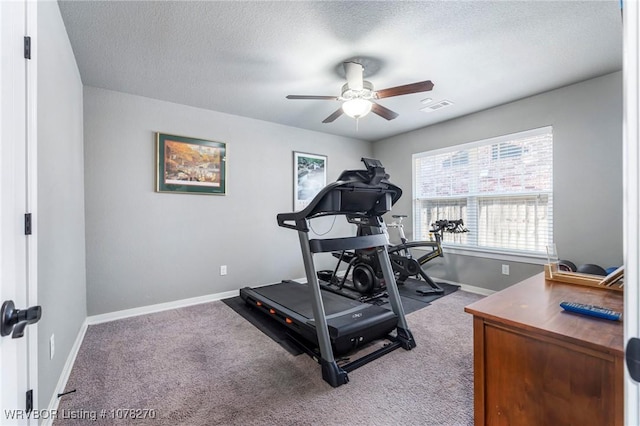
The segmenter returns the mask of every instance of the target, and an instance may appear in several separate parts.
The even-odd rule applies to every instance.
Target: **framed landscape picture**
[[[327,176],[327,156],[298,152],[294,152],[294,211],[298,211],[304,209],[326,184]]]
[[[167,192],[226,195],[226,144],[221,142],[157,133],[157,157],[156,192]]]

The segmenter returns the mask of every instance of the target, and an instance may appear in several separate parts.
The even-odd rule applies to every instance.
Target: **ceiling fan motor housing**
[[[350,88],[348,82],[342,86],[341,95],[338,100],[345,101],[356,99],[360,99],[371,100],[377,98],[376,93],[373,88],[373,84],[371,82],[364,80],[362,86],[362,90],[355,90]]]

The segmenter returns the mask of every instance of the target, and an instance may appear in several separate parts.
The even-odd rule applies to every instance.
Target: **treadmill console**
[[[402,189],[388,181],[389,176],[379,160],[366,158],[360,159],[366,165],[366,170],[349,170],[343,171],[336,182],[328,183],[314,198],[305,209],[295,212],[277,214],[277,219],[279,226],[305,232],[309,230],[307,220],[318,217],[330,215],[344,215],[348,217],[360,217],[375,220],[390,210],[392,206],[402,196]]]
[[[337,181],[351,181],[355,180],[371,185],[377,185],[384,180],[388,182],[389,175],[386,172],[381,162],[377,159],[361,158],[361,160],[365,165],[367,169],[365,170],[346,170],[342,172]]]

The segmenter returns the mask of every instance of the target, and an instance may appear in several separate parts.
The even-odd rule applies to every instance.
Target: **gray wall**
[[[38,239],[38,293],[39,303],[43,308],[43,315],[38,327],[38,369],[39,381],[37,401],[40,408],[46,408],[55,391],[55,387],[82,324],[86,317],[86,302],[83,175],[83,138],[82,83],[68,38],[56,2],[38,2],[38,47],[35,53],[38,63],[38,206],[35,231]],[[49,337],[55,333],[55,355],[52,361],[49,356]]]
[[[371,154],[371,143],[288,127],[246,118],[90,87],[84,87],[87,290],[88,315],[92,315],[222,292],[304,276],[296,231],[277,227],[276,213],[291,211],[293,202],[293,150],[328,155],[328,181],[335,180],[343,168],[361,168],[360,158]],[[155,135],[157,131],[173,134],[226,142],[228,150],[227,172],[228,184],[226,196],[155,193]],[[326,231],[332,223],[325,221],[315,226],[318,232]],[[220,277],[219,266],[228,265],[228,275]],[[323,267],[324,259],[319,259],[319,268]]]
[[[412,154],[549,125],[553,125],[554,143],[554,237],[561,258],[573,260],[576,264],[595,263],[606,267],[622,264],[623,253],[622,238],[622,74],[618,72],[607,75],[428,127],[373,143],[373,155],[385,164],[395,183],[405,189],[405,194],[411,194],[412,181],[411,162]],[[442,259],[436,259],[428,270],[433,276],[495,290],[504,288],[542,270],[540,265],[448,254]],[[412,196],[404,196],[393,210],[412,215]],[[509,264],[511,274],[507,276],[501,274],[501,264]],[[411,235],[411,216],[407,232]]]

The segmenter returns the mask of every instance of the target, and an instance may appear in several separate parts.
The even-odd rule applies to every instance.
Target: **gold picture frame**
[[[158,132],[156,136],[157,156],[156,179],[156,192],[165,192],[220,195],[225,195],[227,183],[226,174],[226,156],[227,152],[226,143],[168,134]]]

